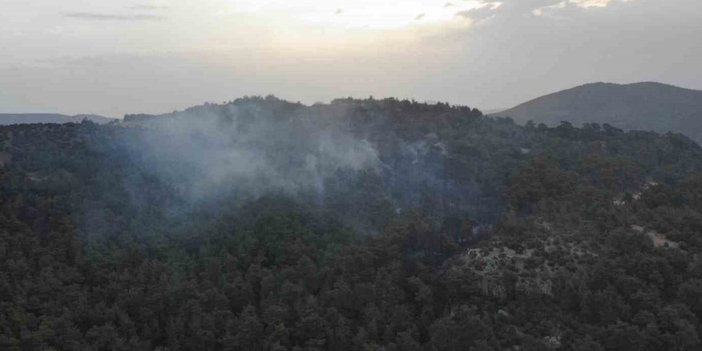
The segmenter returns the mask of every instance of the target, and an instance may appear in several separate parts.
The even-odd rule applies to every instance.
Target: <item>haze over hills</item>
[[[649,82],[631,84],[593,83],[554,93],[526,102],[511,109],[497,113],[494,115],[509,116],[521,124],[533,119],[534,123],[544,123],[550,126],[558,125],[562,120],[578,125],[589,123],[607,124],[627,130],[650,130],[658,132],[680,132],[698,141],[702,141],[702,91],[687,89],[665,84]]]
[[[240,98],[223,104],[206,104],[163,115],[127,115],[121,123],[18,124],[0,128],[0,350],[245,351],[347,351],[378,350],[451,351],[455,350],[656,351],[701,350],[702,312],[702,146],[680,133],[626,132],[616,128],[525,127],[508,118],[490,117],[475,108],[393,99],[337,99],[328,104],[303,105],[269,96]]]
[[[0,114],[0,125],[28,124],[37,123],[55,123],[60,124],[72,122],[81,122],[84,118],[99,124],[106,124],[115,119],[96,115],[84,114],[71,116],[59,114],[39,113],[34,114]]]

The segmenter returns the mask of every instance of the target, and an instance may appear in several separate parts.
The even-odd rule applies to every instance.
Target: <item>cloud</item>
[[[556,11],[565,9],[572,4],[578,8],[588,9],[589,8],[603,8],[607,7],[611,3],[616,0],[565,0],[556,4],[540,7],[532,10],[532,14],[537,16],[550,15],[555,13]],[[618,0],[621,2],[630,2],[634,0]]]
[[[487,3],[483,3],[481,6],[467,10],[456,12],[455,16],[478,22],[487,20],[496,16],[495,10],[497,10],[502,6],[502,2],[489,2]]]
[[[532,13],[533,14],[537,16],[547,15],[552,13],[555,11],[566,8],[567,4],[566,0],[561,2],[553,5],[546,6],[533,10]]]
[[[165,6],[149,5],[134,5],[133,6],[129,6],[125,7],[128,9],[135,10],[152,11],[163,10],[169,8]]]
[[[610,0],[571,0],[568,2],[575,4],[579,7],[585,8],[594,7],[605,7],[612,1]]]
[[[81,12],[74,12],[63,15],[66,17],[70,18],[87,20],[106,21],[159,21],[167,19],[163,16],[138,14],[134,15],[127,15],[105,14],[101,13]]]

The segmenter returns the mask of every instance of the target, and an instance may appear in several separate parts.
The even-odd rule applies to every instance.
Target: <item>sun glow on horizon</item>
[[[218,14],[229,15],[245,14],[261,16],[269,16],[270,21],[280,21],[292,26],[325,28],[347,30],[396,30],[414,26],[433,25],[457,21],[466,22],[466,17],[459,15],[474,10],[486,8],[492,10],[499,8],[502,3],[477,0],[449,0],[442,2],[423,0],[405,0],[401,1],[373,0],[332,0],[321,3],[317,1],[285,1],[277,0],[261,1],[255,0],[233,1],[223,0],[227,7]]]

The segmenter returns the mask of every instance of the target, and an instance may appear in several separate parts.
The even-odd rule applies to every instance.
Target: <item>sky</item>
[[[51,112],[69,114],[97,114],[117,118],[129,113],[165,113],[208,102],[219,103],[247,95],[275,95],[284,99],[310,104],[342,97],[392,97],[466,105],[486,110],[510,107],[545,94],[591,82],[631,83],[650,80],[702,91],[702,0],[211,0],[0,0],[0,113]]]

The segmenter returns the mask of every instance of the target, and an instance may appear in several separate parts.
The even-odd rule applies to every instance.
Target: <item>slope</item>
[[[670,131],[683,133],[697,141],[702,141],[702,91],[681,88],[659,83],[645,82],[624,85],[607,83],[593,83],[554,93],[529,101],[496,115],[512,117],[516,121],[523,123],[532,120],[536,123],[544,123],[552,126],[557,125],[562,121],[567,121],[577,125],[588,123],[608,124],[627,130],[644,130],[660,132]]]

